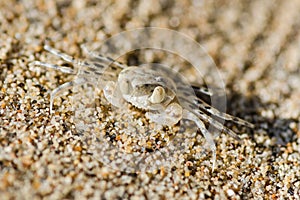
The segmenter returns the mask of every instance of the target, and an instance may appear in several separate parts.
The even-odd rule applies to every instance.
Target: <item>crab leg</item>
[[[232,116],[226,113],[221,112],[208,104],[206,102],[199,98],[195,98],[195,96],[180,96],[180,100],[184,101],[182,102],[187,102],[188,105],[193,105],[193,108],[191,109],[199,109],[199,107],[202,111],[207,112],[217,117],[228,121],[232,121],[238,124],[252,128],[254,128],[254,126],[253,124],[246,121],[237,117]],[[190,100],[191,99],[193,100]]]
[[[73,74],[73,75],[76,74],[74,70],[71,68],[57,65],[43,62],[38,61],[34,61],[29,64],[29,65],[33,66],[34,65],[40,66],[53,69],[58,70],[64,73]]]
[[[192,112],[195,113],[199,118],[207,123],[211,124],[213,126],[219,130],[224,132],[225,133],[229,135],[235,139],[240,142],[242,142],[241,138],[233,131],[230,129],[224,126],[218,121],[212,118],[201,111],[200,110],[196,110]]]
[[[68,62],[76,64],[79,64],[79,62],[71,56],[70,56],[59,51],[47,45],[44,45],[44,49],[57,56]]]
[[[81,45],[81,47],[87,55],[89,55],[94,58],[103,63],[108,65],[112,65],[113,64],[122,69],[126,68],[127,66],[109,57],[106,57],[100,54],[98,54],[94,53],[96,52],[90,51],[83,45]]]
[[[50,94],[50,113],[52,112],[54,99],[55,97],[56,96],[60,93],[64,91],[69,88],[72,88],[74,86],[78,86],[83,84],[87,82],[87,79],[83,78],[78,78],[76,79],[72,80],[74,81],[67,82],[54,89]]]
[[[98,60],[103,62],[104,63],[108,65],[112,65],[112,64],[117,66],[118,67],[122,69],[126,68],[127,66],[109,57],[106,57],[100,54],[96,54],[92,52],[90,53],[89,54]]]
[[[193,90],[197,93],[201,93],[205,95],[212,96],[213,95],[213,91],[208,88],[204,87],[192,86]]]
[[[254,128],[254,126],[253,124],[246,121],[237,117],[232,116],[226,113],[221,112],[208,104],[206,102],[199,98],[198,98],[194,100],[197,105],[203,110],[208,112],[209,113],[218,117],[225,120],[232,121],[238,124],[252,128]]]
[[[203,122],[193,113],[185,109],[184,111],[183,109],[183,118],[186,119],[190,120],[196,123],[201,132],[204,136],[209,145],[210,148],[212,152],[213,165],[212,166],[212,171],[214,171],[216,159],[216,148],[215,143],[211,134],[206,128]]]

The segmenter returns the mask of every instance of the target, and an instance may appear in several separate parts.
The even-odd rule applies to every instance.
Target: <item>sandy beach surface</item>
[[[300,15],[300,1],[260,0],[173,1],[165,0],[83,1],[79,0],[35,1],[0,0],[0,199],[181,199],[300,199]],[[255,128],[251,129],[228,122],[224,124],[243,138],[241,143],[224,133],[214,134],[217,150],[216,167],[212,172],[212,156],[200,132],[196,134],[191,132],[189,136],[178,134],[183,146],[181,150],[174,148],[163,160],[152,158],[150,169],[125,171],[121,169],[130,166],[129,162],[119,159],[118,147],[109,144],[121,145],[128,154],[138,150],[133,148],[163,145],[180,130],[182,126],[166,127],[155,133],[157,127],[146,118],[144,111],[129,105],[125,113],[111,106],[105,99],[100,90],[95,97],[93,89],[89,86],[66,90],[54,100],[53,113],[49,114],[50,98],[49,93],[63,83],[73,80],[76,75],[71,75],[55,70],[29,64],[36,60],[61,65],[72,68],[73,66],[43,49],[43,44],[49,44],[54,48],[85,61],[86,54],[80,45],[84,44],[89,49],[94,49],[110,37],[123,31],[143,27],[158,27],[178,31],[202,45],[214,61],[226,86],[227,108],[226,112],[255,124]],[[184,68],[188,63],[173,55],[151,51],[130,53],[119,60],[129,65],[143,64],[143,62],[166,61]],[[187,79],[193,80],[193,73],[185,69]],[[153,139],[145,140],[147,133],[154,134]],[[95,135],[97,134],[108,139],[99,141]],[[87,112],[96,107],[96,116]],[[86,117],[92,115],[95,119],[91,119]],[[162,161],[164,165],[160,166],[158,161]]]

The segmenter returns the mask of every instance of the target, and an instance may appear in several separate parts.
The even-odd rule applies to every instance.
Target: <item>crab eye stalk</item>
[[[153,92],[149,98],[149,100],[152,104],[156,104],[160,103],[164,100],[166,95],[165,90],[163,87],[159,86],[158,86],[156,87],[155,87]]]

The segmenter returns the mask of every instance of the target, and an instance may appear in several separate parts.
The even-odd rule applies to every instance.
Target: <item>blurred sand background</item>
[[[37,1],[8,1],[0,0],[0,199],[188,199],[300,199],[300,193],[300,66],[300,0],[283,1],[279,0],[257,0],[175,1],[164,0],[118,1],[83,1],[79,0]],[[241,135],[245,142],[242,146],[224,134],[216,138],[217,150],[217,168],[212,174],[210,162],[210,153],[204,155],[201,162],[187,160],[169,172],[162,169],[147,173],[125,173],[111,169],[95,159],[81,140],[80,136],[73,133],[69,113],[62,110],[68,106],[62,97],[57,99],[55,105],[60,108],[53,117],[49,115],[49,96],[47,92],[73,78],[57,71],[40,68],[29,70],[28,63],[36,60],[51,61],[51,55],[42,49],[45,40],[51,41],[52,46],[75,57],[84,57],[79,45],[84,44],[94,47],[107,38],[122,31],[145,26],[152,26],[172,29],[184,33],[204,46],[217,65],[226,83],[228,103],[228,113],[247,119],[257,125],[254,130],[239,129],[231,123],[227,125]]]

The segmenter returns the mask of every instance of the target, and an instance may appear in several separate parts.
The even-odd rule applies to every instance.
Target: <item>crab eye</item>
[[[159,86],[155,87],[153,92],[151,96],[149,97],[149,101],[154,104],[161,103],[165,98],[166,92],[165,94],[165,89],[163,87]]]

